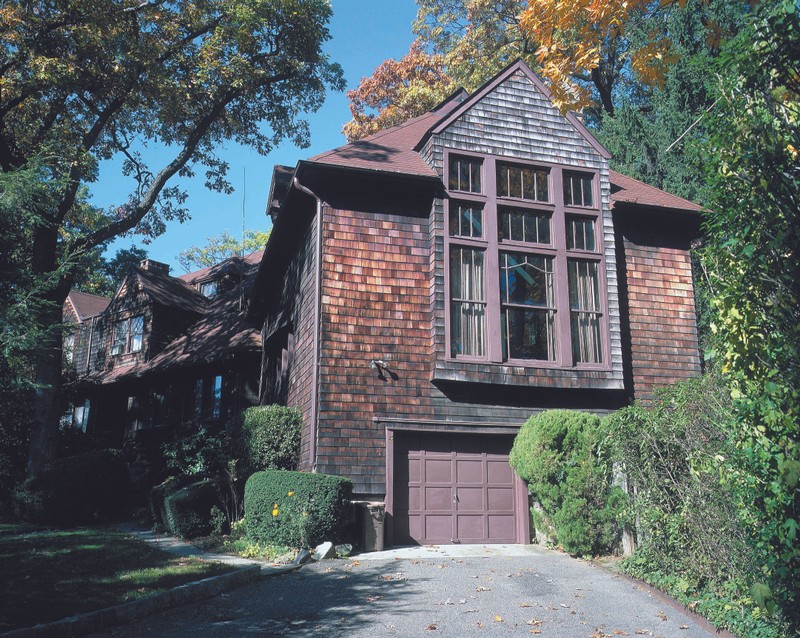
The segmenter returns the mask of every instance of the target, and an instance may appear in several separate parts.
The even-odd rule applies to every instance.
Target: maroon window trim
[[[611,370],[610,333],[604,234],[599,175],[598,170],[544,162],[534,162],[516,158],[445,149],[443,173],[446,187],[451,157],[478,159],[482,161],[482,193],[450,192],[444,199],[445,311],[445,360],[467,363],[486,363],[530,368],[592,370],[604,371]],[[555,323],[556,360],[502,359],[501,308],[499,288],[499,255],[505,251],[554,257],[556,322]],[[451,325],[450,254],[451,245],[485,249],[486,339],[486,357],[451,354]],[[573,359],[568,273],[568,259],[590,260],[598,263],[601,363],[580,363]],[[497,161],[520,166],[528,166],[549,170],[549,202],[496,196],[496,165]],[[550,245],[498,239],[498,206],[551,214]],[[450,201],[455,202],[478,203],[483,206],[484,238],[450,237]],[[566,215],[572,215],[594,220],[595,250],[567,249]],[[564,205],[562,177],[565,173],[592,177],[592,207]]]

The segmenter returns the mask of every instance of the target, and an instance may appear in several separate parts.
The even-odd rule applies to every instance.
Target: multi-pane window
[[[523,253],[500,252],[500,294],[503,359],[514,359],[555,360],[556,345],[555,338],[555,315],[556,311],[553,258]]]
[[[482,160],[470,157],[452,156],[450,158],[448,176],[448,189],[451,191],[461,191],[471,193],[478,193],[482,192]]]
[[[571,206],[594,207],[593,186],[593,176],[588,174],[564,171],[563,176],[563,193],[564,205]]]
[[[598,228],[601,213],[596,206],[595,185],[596,173],[570,171],[558,167],[500,161],[490,156],[478,158],[451,155],[446,159],[450,191],[459,190],[458,197],[448,201],[449,346],[451,358],[474,358],[498,363],[506,361],[568,366],[603,364],[604,306],[601,294],[602,248]],[[496,177],[496,190],[479,181],[461,179],[473,174],[472,167]],[[581,212],[567,212],[570,207],[581,207]],[[564,188],[551,188],[560,181]]]
[[[139,315],[116,322],[114,326],[113,339],[111,349],[111,354],[116,355],[140,351],[143,347],[144,317]]]
[[[464,355],[482,357],[486,355],[486,311],[484,251],[467,247],[451,246],[450,253],[451,317],[451,356]]]
[[[204,282],[200,285],[200,290],[201,294],[208,298],[212,298],[218,294],[218,282],[214,280],[210,281]]]
[[[510,164],[502,162],[496,162],[496,173],[497,195],[501,197],[509,197],[542,202],[549,202],[549,175],[547,170],[540,168]]]

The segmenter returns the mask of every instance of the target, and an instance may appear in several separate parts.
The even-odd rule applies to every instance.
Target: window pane
[[[219,418],[221,413],[222,383],[222,376],[215,376],[213,381],[212,394],[212,416],[215,418]]]
[[[522,359],[555,360],[555,338],[554,321],[555,311],[549,310],[521,309],[508,307],[503,310],[502,324],[503,342],[503,359]]]
[[[462,202],[451,202],[450,209],[450,232],[451,236],[456,236],[476,238],[483,238],[483,211],[482,206],[475,204],[470,204]]]
[[[200,293],[206,297],[210,298],[216,295],[218,291],[217,281],[212,281],[201,284],[201,288]]]
[[[499,240],[523,241],[529,243],[550,244],[550,214],[541,212],[501,207],[498,208],[500,222],[498,226]]]
[[[451,156],[449,161],[448,178],[448,189],[477,193],[481,193],[481,167],[482,163],[480,159]]]
[[[486,324],[485,309],[485,284],[484,251],[468,248],[455,246],[450,249],[451,322],[451,355],[485,356]]]
[[[130,351],[135,352],[141,350],[142,346],[143,330],[144,320],[143,316],[138,316],[131,318],[131,340]]]
[[[593,218],[573,215],[566,215],[567,235],[567,248],[571,250],[575,249],[592,251],[596,250],[594,227],[595,223]]]
[[[127,340],[129,321],[127,320],[120,321],[115,324],[114,331],[114,336],[111,351],[112,355],[124,353]]]
[[[565,205],[593,207],[593,191],[592,189],[593,177],[589,175],[567,172],[565,171],[563,175],[563,181],[564,201]]]
[[[598,266],[597,262],[577,260],[568,260],[568,271],[571,318],[571,332],[573,356],[576,362],[589,363],[602,363],[602,354],[600,334],[600,306]]]
[[[500,253],[500,283],[501,303],[508,304],[554,308],[554,291],[553,258],[517,253]]]
[[[534,201],[548,201],[549,192],[548,187],[548,171],[532,167],[519,166],[498,162],[496,166],[497,184],[497,195],[503,197],[512,197]]]

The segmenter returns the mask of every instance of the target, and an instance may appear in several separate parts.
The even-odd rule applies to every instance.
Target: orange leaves
[[[344,126],[343,132],[349,141],[359,139],[382,129],[390,127],[423,113],[440,101],[453,89],[453,82],[445,70],[445,62],[443,56],[424,52],[419,42],[415,41],[405,56],[399,60],[389,59],[375,69],[371,77],[363,78],[356,89],[347,92],[353,119]]]

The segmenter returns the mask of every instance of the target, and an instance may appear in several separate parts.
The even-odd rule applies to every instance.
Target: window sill
[[[515,363],[492,364],[485,362],[454,360],[438,360],[435,364],[431,381],[478,383],[527,387],[536,387],[621,390],[625,388],[622,371],[616,371],[607,366],[601,367],[594,366],[590,367],[565,368],[559,367],[555,364],[546,364],[534,366]]]

